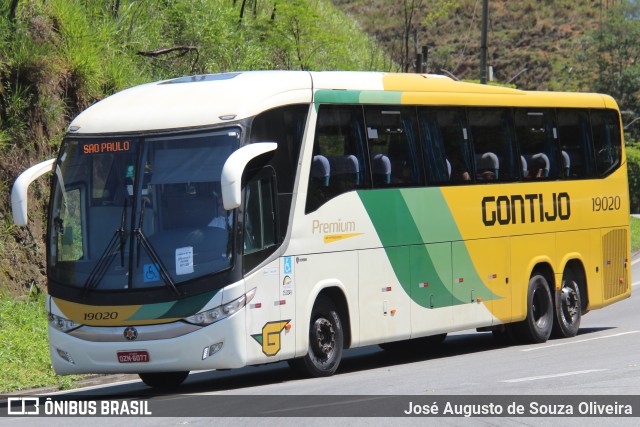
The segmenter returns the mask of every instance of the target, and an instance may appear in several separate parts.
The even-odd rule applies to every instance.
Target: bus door
[[[508,238],[497,238],[452,242],[453,268],[454,324],[455,329],[463,329],[474,328],[493,325],[495,318],[501,319],[506,312],[510,319],[511,286],[509,282],[509,267],[510,259]]]
[[[293,333],[288,333],[291,327],[289,323],[293,317],[295,306],[293,300],[293,273],[291,257],[278,258],[256,269],[276,250],[279,240],[278,220],[276,198],[275,174],[272,168],[266,167],[255,173],[246,173],[251,176],[244,188],[244,197],[242,219],[243,271],[249,273],[245,279],[245,289],[249,291],[255,288],[257,293],[247,305],[247,351],[248,363],[260,363],[279,360],[293,354],[295,341]]]

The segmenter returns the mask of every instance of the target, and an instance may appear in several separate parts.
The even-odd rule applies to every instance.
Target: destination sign
[[[83,145],[83,154],[96,154],[118,152],[125,152],[130,150],[131,146],[130,141],[106,141],[108,142],[92,143],[88,143]]]

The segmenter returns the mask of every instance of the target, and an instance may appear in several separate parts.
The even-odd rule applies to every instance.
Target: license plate
[[[150,361],[149,355],[147,351],[121,351],[117,352],[117,356],[119,363],[144,363]]]

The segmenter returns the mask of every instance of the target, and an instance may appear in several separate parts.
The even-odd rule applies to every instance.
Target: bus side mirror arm
[[[265,153],[276,150],[278,144],[274,142],[263,142],[261,143],[255,143],[243,146],[231,154],[223,166],[221,177],[221,186],[223,203],[225,210],[231,210],[240,206],[241,202],[241,179],[246,166],[251,160]]]
[[[20,226],[26,226],[28,221],[28,189],[31,183],[44,174],[53,171],[53,165],[56,159],[54,158],[39,163],[29,168],[18,176],[12,188],[11,197],[12,212],[14,224]]]

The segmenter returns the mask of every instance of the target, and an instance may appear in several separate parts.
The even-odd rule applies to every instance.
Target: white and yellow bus
[[[47,248],[48,310],[51,360],[57,374],[136,372],[149,386],[179,385],[191,370],[226,369],[284,360],[310,376],[329,376],[337,370],[344,349],[376,344],[388,349],[437,345],[449,332],[473,328],[532,343],[577,335],[582,315],[630,296],[628,183],[619,112],[614,100],[607,95],[533,92],[457,82],[441,76],[363,72],[232,72],[188,77],[137,86],[113,95],[87,109],[71,123],[57,158],[34,166],[21,175],[11,192],[16,224],[27,224],[27,186],[39,176],[52,170]]]

